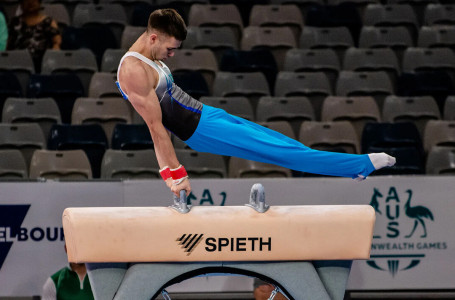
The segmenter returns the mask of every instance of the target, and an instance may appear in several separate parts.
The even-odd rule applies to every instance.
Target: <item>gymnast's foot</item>
[[[396,158],[389,155],[383,152],[381,153],[376,153],[368,154],[369,157],[376,171],[377,170],[378,170],[385,167],[390,167],[396,164]],[[359,174],[356,178],[353,179],[356,181],[361,181],[363,180],[367,177]]]

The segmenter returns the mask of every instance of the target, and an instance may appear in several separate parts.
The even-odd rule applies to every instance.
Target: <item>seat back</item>
[[[160,178],[159,170],[160,168],[158,164],[154,150],[150,149],[144,150],[133,150],[129,151],[108,149],[105,153],[102,161],[101,172],[101,178],[112,179],[155,179]]]
[[[26,163],[24,158],[20,150],[13,149],[11,150],[0,150],[0,180],[7,180],[24,179],[28,178],[28,171]]]
[[[90,163],[84,151],[80,150],[59,151],[41,150],[37,150],[33,155],[30,167],[30,178],[35,179],[39,178],[54,179],[84,180],[92,178]]]
[[[60,112],[56,103],[52,98],[8,98],[5,103],[2,115],[2,123],[28,123],[33,122],[39,124],[43,132],[45,138],[47,139],[52,124],[61,123],[61,117]]]

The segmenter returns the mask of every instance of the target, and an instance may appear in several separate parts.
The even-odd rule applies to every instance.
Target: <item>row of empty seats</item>
[[[203,26],[207,23],[241,28],[248,26],[256,26],[281,25],[299,27],[306,25],[323,25],[332,24],[344,26],[379,25],[404,24],[412,29],[421,25],[444,24],[453,24],[454,14],[452,6],[430,1],[410,4],[392,4],[384,5],[377,1],[352,1],[343,5],[336,3],[327,4],[313,0],[309,7],[299,8],[298,3],[274,4],[255,4],[250,2],[245,8],[239,1],[227,1],[223,4],[208,4],[208,1],[199,0],[192,3],[188,1],[181,1],[173,5],[155,4],[145,0],[129,1],[101,1],[97,4],[86,0],[72,1],[52,0],[44,2],[43,6],[45,13],[55,18],[62,25],[80,27],[95,22],[107,24],[118,27],[130,24],[140,24],[146,27],[148,14],[155,9],[163,7],[171,7],[176,8],[190,26]],[[7,17],[11,18],[16,13],[18,1],[4,1]]]
[[[368,122],[401,122],[406,121],[413,122],[417,127],[422,136],[426,123],[431,120],[455,120],[455,96],[449,97],[446,102],[443,116],[439,111],[436,101],[431,97],[405,97],[387,96],[381,112],[373,97],[343,97],[329,96],[323,100],[321,112],[321,120],[325,122],[336,121],[349,121],[354,127],[360,139],[364,125]],[[224,109],[228,112],[254,122],[261,122],[284,121],[290,124],[292,130],[285,135],[295,138],[299,133],[301,122],[317,120],[313,106],[307,97],[266,97],[260,97],[255,111],[247,97],[203,97],[199,99],[205,104]],[[82,124],[97,123],[102,125],[105,134],[110,144],[113,135],[114,127],[118,124],[145,124],[139,115],[134,111],[129,103],[120,98],[77,98],[71,113],[71,124],[75,125]],[[51,98],[7,98],[1,116],[2,123],[39,123],[46,139],[49,135],[51,126],[55,124],[62,124],[62,118],[57,103]]]
[[[455,126],[454,121],[431,120],[427,122],[422,136],[414,123],[401,120],[404,122],[392,123],[370,123],[366,121],[360,140],[353,125],[349,121],[326,122],[307,121],[302,123],[298,136],[298,140],[310,147],[321,150],[349,153],[361,153],[386,152],[396,156],[398,161],[395,167],[378,171],[377,174],[423,174],[425,170],[424,165],[426,154],[430,154],[435,146],[453,149],[455,145]],[[27,166],[32,164],[34,152],[38,150],[84,150],[90,163],[92,175],[95,179],[100,177],[103,156],[109,148],[109,143],[102,126],[98,124],[76,125],[52,125],[48,140],[44,137],[41,127],[36,123],[24,123],[20,124],[0,124],[0,149],[15,149],[21,151]],[[115,150],[131,151],[136,150],[153,149],[153,144],[146,125],[122,124],[117,124],[114,129],[110,146]],[[265,126],[293,137],[293,133],[290,124],[282,121],[264,123]],[[185,144],[174,137],[175,148],[185,150]]]

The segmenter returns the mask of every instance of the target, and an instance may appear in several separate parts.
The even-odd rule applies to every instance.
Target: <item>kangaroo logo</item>
[[[378,219],[386,220],[386,229],[385,234],[383,228],[379,228],[380,234],[376,233],[373,238],[372,250],[385,251],[389,251],[387,255],[377,254],[371,255],[371,259],[366,262],[371,267],[378,270],[384,271],[388,270],[393,277],[400,271],[404,271],[416,267],[425,256],[425,254],[404,254],[400,253],[394,254],[390,254],[389,250],[400,252],[406,250],[425,249],[424,242],[414,243],[416,238],[423,239],[427,238],[428,234],[427,222],[435,220],[433,214],[429,208],[421,205],[413,206],[410,204],[413,199],[413,191],[408,188],[402,198],[407,198],[404,207],[395,187],[390,187],[387,194],[382,192],[377,188],[373,188],[373,193],[371,197],[370,204],[374,209],[377,215]],[[408,225],[410,220],[414,221],[412,227]],[[385,239],[389,239],[386,243],[381,243]],[[405,266],[400,268],[400,264],[405,263]],[[401,241],[395,242],[398,237]],[[407,241],[412,239],[412,243]]]

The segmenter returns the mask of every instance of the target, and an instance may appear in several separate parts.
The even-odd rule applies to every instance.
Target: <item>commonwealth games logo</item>
[[[430,207],[431,202],[416,197],[411,189],[401,191],[397,191],[396,187],[391,187],[387,190],[381,190],[374,188],[371,199],[370,205],[375,209],[377,218],[375,232],[373,239],[371,260],[366,261],[368,265],[376,270],[387,271],[394,277],[398,272],[410,270],[418,266],[425,257],[428,251],[447,249],[447,243],[445,242],[430,240],[432,234],[431,227],[437,220]]]

